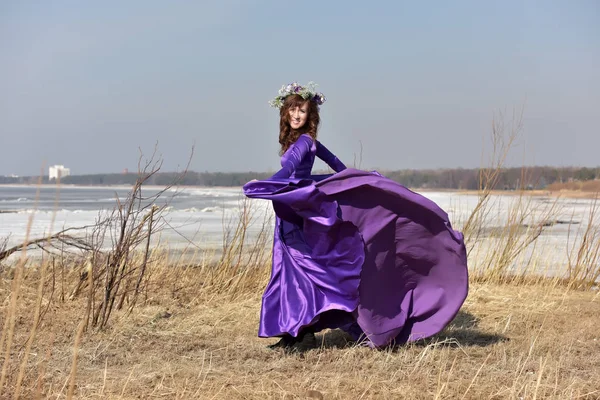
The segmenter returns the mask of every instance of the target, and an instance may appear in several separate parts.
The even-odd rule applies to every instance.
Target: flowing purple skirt
[[[272,200],[276,215],[271,279],[263,295],[259,337],[279,336],[286,333],[296,336],[302,328],[312,325],[317,331],[326,328],[344,328],[356,336],[364,334],[370,345],[377,347],[417,340],[439,333],[454,317],[465,300],[468,290],[468,277],[466,253],[462,234],[452,229],[446,213],[430,200],[374,172],[347,169],[336,174],[320,178],[254,181],[243,186],[247,197]]]

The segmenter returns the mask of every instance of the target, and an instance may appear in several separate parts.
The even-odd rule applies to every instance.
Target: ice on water
[[[54,232],[70,227],[93,225],[101,212],[110,210],[115,206],[117,198],[124,200],[129,192],[128,187],[61,187],[59,192],[53,187],[38,188],[19,186],[0,186],[0,238],[9,237],[9,245],[16,245],[24,241],[29,219],[33,217],[29,238],[38,238],[48,234],[51,227]],[[159,206],[169,202],[165,215],[168,223],[160,235],[160,241],[172,249],[189,247],[190,243],[201,248],[219,247],[222,243],[224,230],[235,221],[245,200],[240,187],[224,188],[173,188],[162,195],[158,201]],[[526,197],[499,195],[490,200],[489,212],[485,218],[485,228],[505,227],[516,202],[532,202],[522,206],[530,211],[523,223],[531,225],[539,223],[546,210],[556,202],[553,218],[561,222],[547,227],[536,243],[535,253],[541,258],[538,262],[548,264],[548,270],[557,271],[564,269],[567,261],[567,247],[575,244],[575,232],[585,228],[592,200],[580,199],[555,199],[542,196]],[[447,212],[455,229],[461,229],[478,202],[478,195],[455,192],[432,192],[426,191],[421,193],[435,202]],[[265,201],[250,201],[256,223],[248,229],[250,235],[256,234],[262,227],[263,220],[273,216],[271,204]],[[161,188],[143,188],[143,196],[150,196]],[[496,244],[493,238],[489,238],[485,246],[492,246]],[[478,256],[476,252],[469,256],[475,263]],[[532,255],[524,251],[523,257]]]

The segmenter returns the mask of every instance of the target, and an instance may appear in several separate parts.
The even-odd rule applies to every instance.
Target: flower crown
[[[287,85],[283,85],[279,91],[279,95],[269,102],[270,107],[279,108],[283,106],[285,98],[290,95],[296,94],[300,95],[304,99],[314,101],[318,105],[322,105],[326,101],[326,97],[321,93],[316,91],[317,86],[314,82],[310,82],[304,87],[295,82]]]

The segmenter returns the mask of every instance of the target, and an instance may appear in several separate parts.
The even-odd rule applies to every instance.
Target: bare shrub
[[[134,306],[143,287],[148,265],[151,261],[151,241],[154,235],[165,227],[164,214],[171,202],[167,199],[159,205],[158,200],[184,177],[187,168],[169,185],[148,195],[142,189],[162,167],[162,159],[156,157],[156,149],[151,157],[143,162],[141,155],[138,164],[138,178],[123,202],[117,197],[117,206],[99,221],[94,227],[88,239],[93,249],[88,254],[81,282],[85,283],[89,273],[91,277],[88,294],[88,314],[86,320],[91,326],[101,328],[106,325],[114,308],[120,311],[127,300],[130,305],[130,310]],[[103,249],[107,239],[111,241],[108,251]]]

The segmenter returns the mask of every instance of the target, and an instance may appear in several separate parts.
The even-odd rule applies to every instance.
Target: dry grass
[[[106,329],[84,333],[78,346],[74,346],[85,314],[86,298],[60,301],[51,293],[52,275],[30,267],[24,275],[16,315],[14,341],[3,394],[7,399],[14,395],[20,362],[28,355],[20,398],[67,398],[75,347],[78,353],[74,395],[78,398],[119,398],[286,399],[321,398],[325,399],[474,398],[520,399],[539,398],[600,398],[600,334],[597,326],[600,298],[598,292],[569,290],[563,287],[475,284],[462,310],[452,324],[440,335],[425,342],[398,348],[378,351],[353,346],[340,331],[327,331],[320,335],[322,348],[300,356],[291,356],[264,348],[274,340],[256,338],[261,288],[240,290],[234,298],[205,285],[206,271],[201,268],[153,268],[149,284],[149,297],[130,314],[120,312]],[[45,314],[30,350],[26,346],[38,297],[39,279],[45,279],[42,309]],[[1,275],[0,290],[3,295],[2,314],[6,315],[12,277],[6,271]],[[80,279],[72,273],[65,284],[71,288]],[[263,277],[254,280],[265,282],[268,271],[263,271]]]
[[[547,189],[543,190],[491,190],[490,193],[496,196],[516,196],[539,197],[559,198],[568,199],[595,199],[600,193],[600,191],[587,191],[587,192],[575,190],[553,190]],[[417,187],[414,191],[423,192],[445,192],[460,193],[466,195],[475,195],[479,194],[479,190],[436,189],[426,190]]]
[[[570,191],[577,192],[600,193],[600,180],[590,180],[588,181],[577,181],[561,183],[555,183],[548,185],[547,190],[554,191]]]

